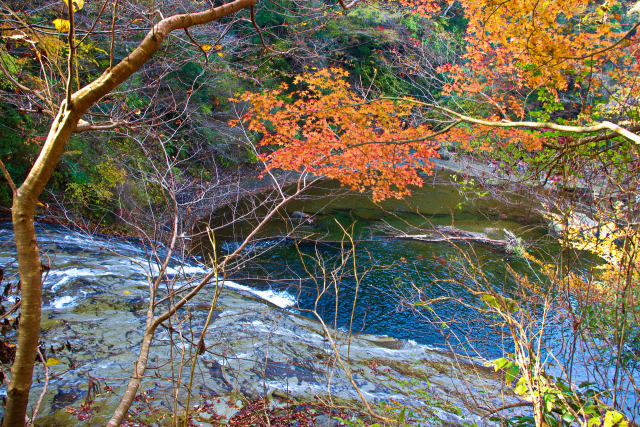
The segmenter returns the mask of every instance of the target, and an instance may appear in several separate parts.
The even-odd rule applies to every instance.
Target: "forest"
[[[617,0],[0,0],[0,411],[3,425],[214,426],[422,426],[439,425],[634,426],[640,419],[640,1]]]

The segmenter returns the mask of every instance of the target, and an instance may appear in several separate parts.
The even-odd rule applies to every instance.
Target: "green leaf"
[[[599,426],[601,425],[601,418],[599,417],[593,417],[589,419],[588,423],[588,427]]]
[[[584,413],[590,415],[597,417],[599,414],[599,412],[596,406],[592,404],[591,405],[587,405],[587,406],[583,408]]]
[[[499,358],[492,361],[489,361],[484,364],[487,366],[493,366],[495,371],[497,371],[504,368],[510,364],[512,364],[512,362],[505,358]]]
[[[551,412],[555,406],[555,403],[557,399],[556,395],[549,393],[544,394],[544,399],[545,409],[547,412]]]
[[[523,375],[518,381],[515,386],[514,391],[516,394],[521,396],[525,394],[528,390],[528,389],[525,377]]]
[[[511,386],[512,382],[516,379],[519,373],[519,368],[516,364],[512,364],[512,365],[507,367],[505,371],[506,375],[505,381],[508,386]]]

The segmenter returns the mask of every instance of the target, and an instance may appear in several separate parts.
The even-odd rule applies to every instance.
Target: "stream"
[[[332,182],[326,182],[291,202],[286,209],[291,221],[274,220],[244,252],[253,258],[232,278],[254,287],[286,292],[296,296],[297,307],[303,311],[314,308],[318,294],[317,283],[309,279],[310,273],[318,277],[323,276],[319,259],[327,271],[336,266],[342,253],[351,250],[351,245],[341,228],[349,229],[355,244],[357,277],[361,275],[355,308],[353,303],[356,296],[356,277],[351,264],[341,271],[338,295],[332,290],[326,292],[317,302],[317,310],[322,317],[331,322],[336,315],[336,327],[346,330],[389,336],[422,344],[476,352],[487,358],[502,357],[504,343],[495,339],[496,328],[493,321],[455,301],[442,300],[434,306],[434,312],[411,310],[410,303],[417,301],[418,291],[430,298],[452,297],[477,302],[464,288],[472,279],[461,268],[464,253],[469,253],[472,261],[482,267],[488,282],[502,293],[512,293],[514,284],[505,268],[507,263],[517,271],[528,271],[528,266],[521,259],[495,247],[461,241],[455,246],[445,242],[427,242],[387,238],[388,233],[397,230],[419,235],[434,226],[450,226],[467,231],[482,233],[494,239],[507,239],[505,231],[513,233],[527,242],[535,242],[542,251],[557,250],[555,243],[547,234],[546,227],[525,199],[514,196],[508,205],[488,198],[465,202],[453,185],[439,184],[417,190],[407,201],[389,200],[376,205],[365,195],[343,191]],[[220,228],[216,231],[223,255],[236,249],[256,221],[248,222]],[[301,240],[297,247],[291,239],[273,238],[284,235],[292,228]],[[204,256],[209,256],[211,246],[203,240]],[[231,214],[224,211],[217,213],[221,219]],[[443,335],[442,321],[448,323],[447,332]],[[306,263],[301,263],[301,252]]]
[[[428,415],[438,422],[479,422],[475,399],[482,395],[482,401],[500,405],[503,382],[476,360],[500,357],[512,344],[501,336],[501,323],[459,303],[476,301],[464,286],[471,276],[463,268],[463,253],[473,253],[472,261],[481,265],[488,283],[507,295],[514,288],[505,267],[507,263],[518,272],[530,269],[522,259],[484,244],[433,243],[385,238],[388,230],[415,231],[417,226],[445,225],[504,239],[505,229],[527,242],[536,242],[540,256],[550,256],[558,248],[524,196],[516,196],[508,202],[482,198],[467,202],[452,185],[439,184],[421,189],[408,201],[388,201],[376,206],[366,196],[342,191],[338,197],[325,196],[340,190],[335,185],[324,183],[287,207],[293,221],[274,220],[245,250],[246,260],[226,283],[205,341],[208,347],[198,361],[198,399],[238,392],[248,395],[263,395],[279,389],[296,396],[333,395],[346,399],[358,399],[348,379],[336,368],[327,373],[332,350],[311,310],[339,330],[338,339],[345,343],[350,329],[355,336],[350,346],[340,346],[340,352],[351,359],[359,386],[372,401],[414,402],[418,394],[428,390],[435,409]],[[63,408],[83,402],[94,382],[102,392],[114,386],[116,393],[100,392],[89,426],[104,423],[117,402],[118,390],[125,384],[139,350],[148,298],[148,280],[159,272],[148,246],[135,240],[96,235],[49,225],[38,225],[38,243],[50,268],[44,281],[42,332],[46,357],[58,361],[49,368],[52,376],[39,413],[42,425],[67,425],[78,422]],[[191,348],[184,342],[178,342],[164,329],[157,330],[144,390],[166,399],[156,405],[170,413],[171,387],[159,379],[175,375],[176,364],[165,363]],[[175,287],[190,284],[208,270],[198,259],[209,259],[213,249],[203,240],[189,256],[175,256],[166,274]],[[0,226],[0,264],[5,270],[4,286],[17,281],[13,235],[9,223]],[[214,292],[210,286],[189,303],[189,325],[175,325],[187,335],[202,328]],[[234,250],[253,223],[216,228],[216,237],[221,255]],[[342,271],[333,269],[351,247],[339,225],[349,230],[356,243],[356,280],[350,260]],[[36,401],[43,387],[43,365],[38,363],[30,402]],[[425,295],[441,301],[431,309],[412,309],[410,303]],[[293,225],[297,235],[306,237],[298,245],[282,237]],[[317,283],[328,283],[327,292],[319,299]],[[560,323],[549,339],[558,341],[563,329]],[[3,333],[9,337],[14,333],[5,321]],[[461,365],[453,353],[468,355]],[[586,367],[578,377],[591,378]],[[221,219],[230,213],[222,210],[218,214]],[[318,281],[309,281],[310,272]],[[630,403],[630,413],[638,410]]]

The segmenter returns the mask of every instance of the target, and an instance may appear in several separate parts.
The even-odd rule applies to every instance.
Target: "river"
[[[521,272],[527,268],[522,259],[505,252],[503,248],[487,245],[462,242],[452,245],[446,242],[427,242],[388,238],[391,232],[425,233],[433,226],[453,226],[457,229],[482,233],[494,239],[506,239],[505,230],[548,251],[555,246],[532,203],[516,195],[511,195],[506,203],[487,197],[466,201],[459,193],[456,186],[442,183],[419,189],[407,200],[389,200],[376,205],[365,195],[341,190],[335,183],[323,182],[286,207],[290,222],[277,219],[268,225],[246,252],[252,252],[252,259],[233,278],[254,287],[287,292],[296,296],[297,306],[303,312],[316,306],[317,288],[306,268],[314,270],[312,276],[323,276],[319,259],[326,269],[325,275],[340,262],[342,255],[352,247],[341,226],[349,230],[354,241],[357,264],[355,277],[351,262],[341,270],[338,296],[333,290],[326,291],[317,303],[317,311],[330,322],[337,315],[336,327],[348,330],[385,335],[429,345],[476,350],[486,357],[500,357],[503,353],[503,340],[496,340],[494,320],[482,319],[483,315],[454,301],[442,301],[434,306],[435,312],[411,309],[411,302],[417,302],[418,291],[429,298],[460,297],[477,302],[459,283],[469,284],[470,279],[461,267],[463,255],[470,255],[474,263],[481,265],[488,281],[507,294],[513,286],[504,266],[508,263]],[[223,254],[235,249],[243,237],[255,224],[255,220],[217,229]],[[304,239],[296,246],[291,239],[276,238],[295,228],[295,236]],[[352,326],[351,321],[358,280],[359,284]],[[210,246],[207,241],[203,241],[205,257]],[[463,337],[463,342],[457,342],[453,335]],[[229,212],[222,211],[218,217],[229,216]],[[446,331],[442,327],[443,321],[447,323]]]
[[[274,220],[245,251],[241,267],[235,270],[219,304],[207,340],[212,343],[197,367],[203,379],[199,392],[213,394],[238,390],[249,395],[285,387],[288,392],[311,395],[327,392],[322,360],[309,360],[330,350],[310,310],[315,309],[328,325],[357,335],[349,355],[362,371],[361,385],[375,402],[388,398],[403,399],[370,363],[386,363],[395,378],[411,379],[393,363],[423,361],[440,364],[451,358],[450,350],[477,358],[496,358],[511,350],[511,343],[502,333],[502,322],[468,306],[479,301],[466,290],[473,275],[464,254],[471,254],[470,263],[480,267],[488,284],[506,295],[516,290],[505,265],[521,272],[534,271],[521,257],[484,244],[431,243],[386,238],[390,230],[413,232],[433,225],[450,226],[500,239],[505,237],[505,230],[519,237],[541,256],[553,257],[558,248],[527,197],[517,194],[498,200],[475,192],[472,200],[458,192],[457,187],[443,182],[418,190],[410,200],[373,204],[366,196],[343,191],[332,183],[322,183],[286,208],[293,221]],[[62,408],[82,402],[92,379],[102,386],[122,387],[139,348],[148,296],[147,279],[157,274],[157,265],[151,260],[149,243],[100,235],[90,236],[80,231],[41,225],[38,229],[39,244],[51,268],[45,278],[42,325],[46,356],[60,362],[50,367],[53,375],[40,414],[48,425],[66,425],[73,420]],[[202,275],[208,268],[198,260],[210,258],[212,247],[203,239],[187,255],[174,257],[167,276],[182,285]],[[429,382],[435,395],[449,396],[468,421],[476,415],[460,390],[471,390],[459,383],[454,372],[443,375],[441,367],[434,365]],[[169,376],[175,366],[165,363],[178,348],[166,330],[159,330],[150,366],[157,378]],[[15,281],[15,248],[9,223],[0,227],[0,265],[4,265],[4,285]],[[234,249],[252,226],[252,221],[218,229],[214,220],[220,256]],[[212,294],[209,288],[190,304],[190,330],[202,327]],[[93,421],[103,423],[117,399],[117,393],[102,394]],[[336,373],[330,391],[344,398],[357,398],[346,378]],[[487,372],[470,389],[482,390],[488,400],[499,398],[490,394],[501,389]],[[357,281],[351,257],[344,257],[352,248],[338,224],[350,231],[355,243]],[[31,401],[35,401],[42,387],[42,365],[38,365]],[[158,393],[168,393],[153,376],[144,385]],[[431,308],[410,306],[421,299],[439,299]],[[293,226],[302,241],[297,245],[284,236]],[[461,423],[459,415],[447,413],[437,417]],[[557,341],[562,333],[562,322],[548,338]],[[589,369],[577,368],[585,379],[590,379]],[[321,284],[328,285],[323,297],[317,298]],[[236,208],[218,211],[220,219]],[[13,331],[5,324],[4,335],[11,338]],[[638,410],[630,403],[628,414]]]

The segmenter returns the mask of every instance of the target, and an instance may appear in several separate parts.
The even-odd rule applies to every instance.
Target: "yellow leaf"
[[[222,45],[220,44],[216,44],[215,47],[216,50],[220,50],[222,47]]]
[[[217,54],[218,56],[223,57],[224,55],[224,53],[222,52],[217,52]]]
[[[82,9],[84,5],[84,0],[72,0],[73,10],[74,12],[78,11]],[[68,8],[69,6],[69,0],[63,0],[63,1]]]
[[[211,50],[213,47],[212,45],[208,44],[204,44],[200,46],[202,50],[206,52],[207,51]]]
[[[49,358],[44,365],[48,367],[57,365],[61,363],[58,359],[54,358]]]
[[[68,20],[64,19],[57,18],[52,22],[57,31],[62,32],[68,32],[70,27],[70,23]]]
[[[130,291],[125,290],[124,293],[125,295],[129,295],[130,293]]]

